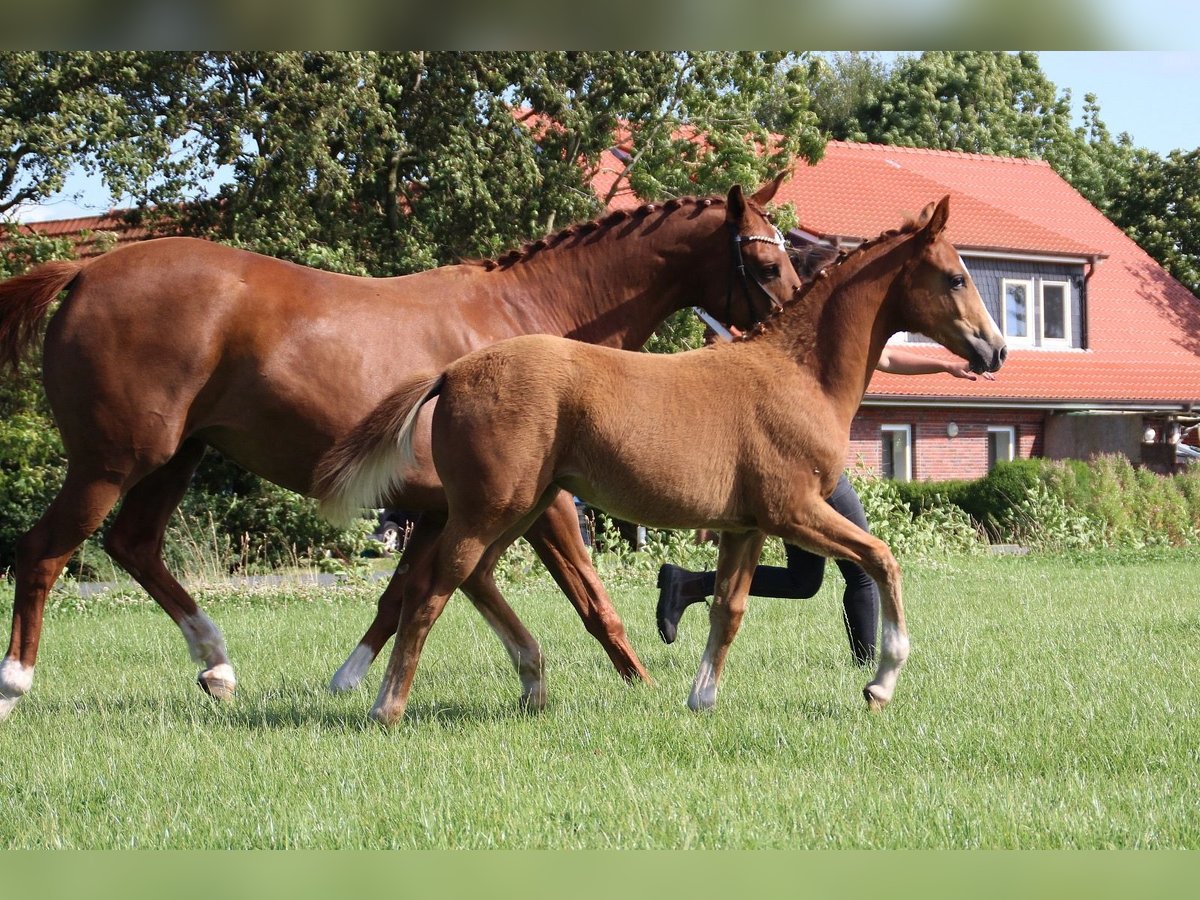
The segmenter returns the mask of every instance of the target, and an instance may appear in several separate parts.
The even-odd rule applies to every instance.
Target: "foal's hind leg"
[[[695,711],[711,709],[716,705],[717,691],[727,652],[739,628],[754,571],[760,557],[765,537],[760,531],[742,533],[722,533],[716,574],[716,590],[710,612],[710,629],[707,643],[688,700],[689,707]]]
[[[403,716],[416,667],[429,630],[442,612],[449,597],[475,573],[487,553],[497,544],[502,550],[527,530],[530,524],[554,498],[557,488],[549,486],[530,509],[521,515],[519,503],[486,502],[484,494],[477,495],[481,502],[465,504],[471,513],[457,518],[452,515],[437,541],[434,552],[423,556],[408,573],[394,647],[371,716],[382,724],[391,726]],[[542,701],[540,648],[501,597],[499,604],[489,605],[489,594],[483,593],[473,598],[490,624],[504,628],[519,649],[524,644],[526,657],[517,661],[528,669],[521,672],[523,687],[522,703],[530,707]],[[526,636],[521,639],[512,629],[513,621]],[[487,573],[494,565],[494,558],[487,563]]]
[[[61,571],[80,544],[97,529],[120,496],[122,476],[114,473],[86,472],[69,468],[64,486],[38,522],[17,542],[16,581],[11,639],[5,658],[0,664],[0,720],[6,718],[17,702],[32,686],[46,598]]]
[[[379,600],[375,617],[360,642],[330,680],[329,690],[337,694],[358,688],[370,666],[386,644],[395,634],[398,626],[407,575],[419,555],[429,553],[442,527],[442,521],[424,513],[417,522],[394,572]]]
[[[187,641],[192,658],[203,667],[197,679],[199,686],[216,699],[229,699],[234,693],[236,680],[221,632],[167,569],[162,556],[164,535],[169,519],[181,500],[206,447],[202,440],[192,439],[184,443],[174,457],[130,489],[105,539],[105,550],[133,577],[176,623]]]
[[[530,527],[525,536],[554,579],[573,605],[589,633],[601,644],[622,677],[629,681],[636,679],[651,685],[653,681],[629,642],[622,622],[594,569],[579,531],[578,515],[568,492],[560,490],[555,499],[542,515]]]

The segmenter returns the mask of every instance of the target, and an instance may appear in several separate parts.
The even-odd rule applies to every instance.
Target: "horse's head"
[[[998,371],[1007,356],[1005,340],[985,307],[973,281],[957,251],[944,235],[948,215],[949,195],[939,201],[928,205],[918,218],[913,239],[918,242],[918,248],[903,277],[903,286],[907,297],[899,328],[924,334],[968,361],[972,370],[978,373]]]
[[[726,224],[728,236],[728,274],[724,295],[719,298],[711,291],[702,308],[717,321],[745,330],[762,320],[788,300],[801,285],[801,280],[789,260],[786,242],[764,211],[765,205],[775,194],[783,179],[782,174],[747,199],[741,187],[736,185],[728,192],[726,206]]]

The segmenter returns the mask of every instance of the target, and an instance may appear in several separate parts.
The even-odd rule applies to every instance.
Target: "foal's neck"
[[[779,345],[800,366],[812,374],[847,426],[857,411],[887,340],[898,330],[890,304],[912,244],[900,234],[856,251],[825,271],[809,289],[781,312],[762,339]]]

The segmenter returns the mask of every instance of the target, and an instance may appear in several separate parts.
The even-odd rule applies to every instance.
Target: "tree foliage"
[[[643,198],[725,191],[734,181],[755,188],[799,157],[817,159],[825,142],[809,103],[805,58],[777,52],[437,52],[0,53],[0,214],[57,192],[73,164],[102,175],[114,198],[131,198],[143,222],[164,224],[298,262],[338,271],[381,276],[407,273],[469,257],[496,255],[513,245],[596,214],[617,191],[633,188]],[[0,504],[12,513],[0,528],[0,566],[9,564],[16,535],[33,520],[61,481],[63,456],[33,372],[5,382],[0,402]],[[197,474],[198,496],[187,503],[194,515],[206,510],[230,532],[231,542],[271,562],[331,538],[306,504],[241,473],[211,453]],[[10,270],[57,250],[9,231]],[[608,197],[597,197],[591,183],[603,177]],[[680,339],[669,327],[667,343]]]

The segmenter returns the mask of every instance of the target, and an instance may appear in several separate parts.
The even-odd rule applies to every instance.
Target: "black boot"
[[[670,564],[664,564],[659,570],[657,582],[660,592],[656,613],[657,626],[661,639],[668,644],[675,642],[678,624],[687,606],[705,599],[707,595],[704,589],[705,573],[694,573]]]

